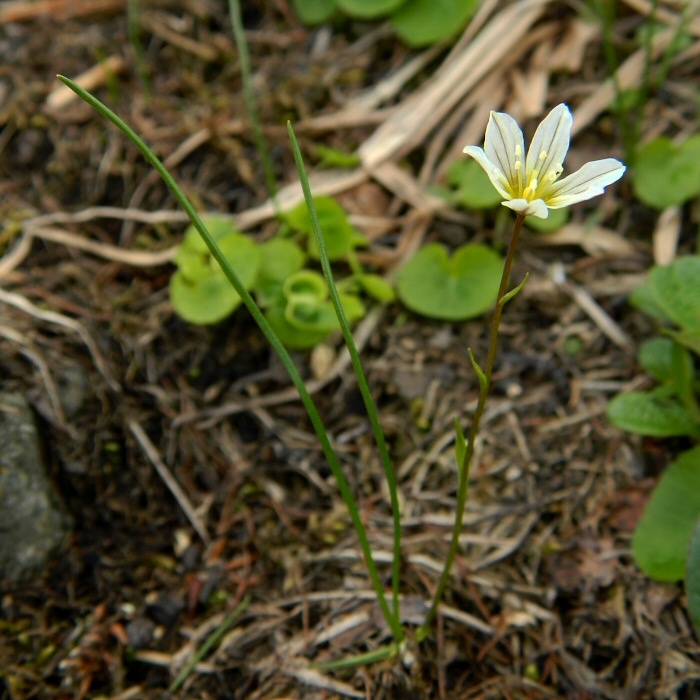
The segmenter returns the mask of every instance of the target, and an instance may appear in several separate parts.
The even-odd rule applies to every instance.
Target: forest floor
[[[126,0],[24,2],[0,6],[0,176],[2,316],[2,387],[24,392],[36,410],[50,474],[73,523],[72,534],[41,574],[28,582],[1,588],[0,698],[404,699],[445,698],[700,698],[700,653],[680,584],[655,583],[637,570],[630,553],[631,534],[658,476],[682,446],[676,441],[641,440],[609,425],[605,411],[611,396],[647,381],[634,356],[654,325],[626,302],[668,240],[658,213],[636,201],[626,177],[596,200],[574,207],[569,222],[557,234],[524,233],[512,279],[530,281],[505,310],[492,394],[476,447],[462,545],[434,632],[404,658],[348,670],[322,671],[310,665],[368,651],[389,641],[346,510],[305,413],[276,357],[244,309],[215,326],[193,326],[175,316],[167,288],[187,220],[169,191],[125,137],[55,80],[56,73],[80,80],[131,125],[165,162],[200,212],[227,215],[256,241],[272,237],[279,228],[245,108],[239,59],[225,2],[176,0],[143,3],[139,15],[146,79],[141,80],[129,34]],[[662,40],[648,57],[638,39],[654,12],[663,29],[675,31],[683,3],[624,0],[609,36],[583,3],[485,2],[461,37],[420,51],[403,46],[387,23],[344,20],[318,29],[301,25],[287,0],[245,0],[243,13],[258,108],[285,209],[301,201],[285,121],[293,121],[316,193],[335,196],[370,243],[359,260],[376,274],[390,275],[426,242],[488,244],[503,253],[514,219],[508,210],[469,211],[448,205],[432,193],[466,145],[482,145],[489,110],[508,111],[529,136],[550,108],[565,101],[575,115],[567,172],[594,158],[625,158],[605,41],[619,57],[618,78],[624,88],[664,74],[648,91],[637,138],[690,132],[697,124],[699,19],[687,22],[690,48],[670,54]],[[357,340],[397,472],[404,519],[403,608],[407,629],[420,622],[446,554],[455,505],[454,419],[468,427],[479,389],[467,350],[485,358],[490,314],[461,323],[425,319],[396,303],[378,306],[356,326]],[[387,581],[392,529],[387,488],[359,393],[339,336],[294,356],[327,424]],[[695,250],[698,210],[689,206],[678,217],[678,252]],[[360,154],[359,164],[344,170],[324,169],[317,147]],[[195,655],[217,632],[216,642],[194,665]]]

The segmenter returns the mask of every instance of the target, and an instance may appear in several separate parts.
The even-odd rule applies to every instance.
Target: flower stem
[[[480,391],[476,409],[472,421],[462,461],[458,466],[459,480],[455,518],[449,549],[433,600],[424,623],[417,631],[417,640],[421,641],[426,638],[449,580],[450,573],[459,547],[459,537],[462,531],[464,513],[467,499],[469,482],[469,472],[474,451],[474,446],[489,393],[497,349],[498,336],[503,307],[510,298],[507,291],[513,262],[524,219],[524,215],[518,215],[506,255],[502,276],[491,326],[491,332],[486,366],[483,372],[486,381],[480,381]]]

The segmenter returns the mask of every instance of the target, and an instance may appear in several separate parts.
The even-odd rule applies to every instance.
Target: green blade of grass
[[[183,668],[169,687],[169,693],[175,692],[183,684],[199,662],[206,657],[209,653],[223,638],[226,633],[236,620],[247,608],[251,601],[251,597],[248,593],[244,598],[226,617],[221,624],[207,639]]]
[[[202,237],[212,256],[217,262],[283,364],[300,396],[320,443],[323,453],[336,480],[340,492],[349,512],[381,610],[397,640],[402,637],[402,629],[389,607],[372,553],[366,531],[353,495],[316,406],[288,352],[272,329],[261,311],[204,225],[193,206],[168,170],[136,132],[111,110],[79,85],[65,76],[59,75],[58,79],[124,133],[159,174],[189,217],[190,221]]]
[[[389,489],[394,528],[392,579],[393,612],[396,629],[392,628],[397,642],[401,642],[403,638],[399,605],[400,568],[401,560],[401,524],[397,482],[396,478],[376,409],[348,321],[344,312],[334,279],[316,210],[313,200],[307,175],[301,154],[291,123],[288,120],[287,125],[306,203],[318,249],[321,264],[331,298],[351,360],[353,368],[374,434]],[[396,630],[400,631],[400,635],[396,637]]]
[[[262,130],[256,105],[252,81],[251,63],[244,31],[239,0],[229,0],[229,12],[231,19],[234,39],[238,49],[245,105],[251,124],[255,146],[262,163],[268,193],[278,214],[277,189],[273,166]]]

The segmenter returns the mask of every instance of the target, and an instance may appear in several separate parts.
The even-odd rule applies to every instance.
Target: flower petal
[[[487,156],[483,149],[473,146],[468,146],[463,149],[464,154],[469,155],[475,159],[486,173],[494,186],[502,197],[509,199],[513,196],[505,187],[503,181],[493,172],[501,168],[492,162]]]
[[[626,169],[624,165],[615,159],[610,158],[587,163],[576,172],[559,181],[552,184],[545,193],[547,206],[553,209],[562,208],[577,202],[583,201],[602,194],[605,187],[621,178]]]
[[[561,167],[569,147],[571,130],[573,118],[567,106],[562,103],[553,109],[538,127],[528,150],[526,165],[528,176],[533,172],[540,183],[539,191],[548,184],[547,177],[550,172],[554,171],[558,176],[561,172]],[[540,159],[541,154],[545,157]]]
[[[502,205],[511,209],[525,216],[529,216],[530,215],[545,219],[548,218],[548,207],[544,200],[538,199],[532,201],[522,198],[502,202]]]
[[[484,149],[487,157],[502,171],[512,188],[511,197],[516,197],[521,194],[524,186],[524,143],[523,134],[515,120],[509,114],[492,111],[486,129]]]

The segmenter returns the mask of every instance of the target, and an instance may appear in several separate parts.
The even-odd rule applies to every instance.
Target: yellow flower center
[[[543,197],[548,186],[555,182],[563,172],[563,164],[557,163],[554,168],[548,171],[545,175],[541,177],[541,170],[548,156],[547,151],[542,150],[538,157],[538,161],[531,171],[526,172],[529,181],[522,193],[522,198],[531,201]],[[520,161],[516,160],[515,169],[519,171]],[[519,156],[520,147],[516,145],[516,157]],[[538,186],[541,191],[538,192]]]

